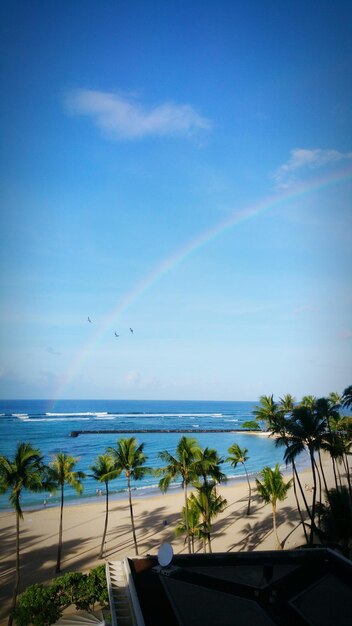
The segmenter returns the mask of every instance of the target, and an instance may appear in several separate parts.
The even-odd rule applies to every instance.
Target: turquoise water
[[[59,451],[78,457],[76,469],[82,470],[88,475],[84,482],[84,492],[80,497],[69,487],[65,488],[66,502],[79,502],[97,497],[96,489],[102,486],[89,476],[89,466],[93,464],[98,454],[103,454],[107,447],[116,445],[117,438],[131,436],[131,430],[163,430],[163,433],[140,433],[134,435],[139,443],[144,442],[148,466],[159,467],[158,452],[166,449],[173,454],[182,433],[168,433],[167,429],[192,430],[191,436],[196,437],[201,445],[216,448],[220,456],[226,457],[229,446],[236,441],[242,447],[248,448],[249,459],[246,467],[251,475],[258,473],[266,464],[272,466],[277,462],[283,464],[283,450],[276,447],[273,440],[263,436],[256,436],[243,433],[225,433],[220,430],[240,429],[244,421],[253,418],[252,412],[256,402],[178,401],[76,400],[55,401],[35,400],[0,401],[0,454],[12,457],[18,441],[27,441],[40,450],[48,464]],[[48,506],[56,506],[59,501],[58,495],[23,493],[22,507],[42,506],[44,497]],[[134,484],[134,496],[146,496],[159,491],[157,478],[148,476]],[[122,476],[108,484],[113,497],[124,497],[126,493],[126,479]],[[233,468],[224,462],[223,470],[230,479],[241,479],[244,475],[242,467]],[[0,495],[0,509],[9,508],[8,495]],[[70,437],[71,431],[89,430],[95,433]],[[126,434],[116,434],[97,432],[114,429],[127,430]],[[214,433],[197,431],[214,429],[218,431]],[[301,465],[307,465],[306,458],[302,457]]]

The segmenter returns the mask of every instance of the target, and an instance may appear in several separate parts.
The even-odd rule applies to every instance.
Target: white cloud
[[[312,149],[303,149],[300,148],[291,150],[289,160],[277,169],[273,176],[276,184],[279,188],[285,188],[289,187],[297,181],[297,172],[309,169],[317,169],[324,166],[338,162],[352,159],[352,152],[340,152],[336,150]]]
[[[71,92],[67,95],[65,101],[67,109],[71,114],[90,116],[94,123],[108,138],[116,140],[127,139],[138,139],[143,137],[156,135],[160,136],[189,135],[200,130],[207,130],[211,128],[211,124],[209,120],[199,115],[191,105],[180,105],[170,102],[154,106],[149,108],[135,101],[135,99],[125,97],[112,93],[93,90],[78,89]]]
[[[121,385],[129,389],[148,389],[146,388],[157,386],[159,382],[155,378],[151,377],[146,377],[142,375],[139,371],[133,370],[126,374],[121,383]]]
[[[292,311],[293,315],[297,316],[304,315],[304,314],[316,312],[318,309],[315,307],[311,305],[307,304],[303,304],[303,305],[298,306]]]

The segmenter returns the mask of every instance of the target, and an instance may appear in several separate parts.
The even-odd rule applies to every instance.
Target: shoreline
[[[86,495],[69,497],[65,496],[65,502],[64,507],[87,506],[99,503],[106,500],[104,490],[101,495]],[[132,498],[137,500],[157,497],[162,494],[157,484],[140,487],[134,486],[131,488]],[[41,504],[30,504],[22,506],[22,510],[27,513],[39,511],[47,509],[56,509],[60,507],[60,502],[59,497],[55,503],[49,496],[43,494],[42,501],[46,499],[46,507]],[[245,473],[236,476],[232,475],[225,481],[220,486],[224,488],[242,484],[247,484]],[[128,500],[128,492],[126,488],[117,492],[109,491],[109,503],[118,502]],[[168,492],[170,494],[183,493],[183,489],[180,482],[171,483]],[[298,472],[304,472],[309,470],[309,460],[307,459],[298,466]],[[287,468],[285,464],[281,463],[280,470],[284,476],[291,475],[291,471]],[[0,508],[0,514],[14,512],[11,507]],[[255,484],[255,478],[259,472],[249,473],[250,482]],[[266,436],[268,433],[260,433]]]
[[[194,427],[191,429],[165,429],[167,428],[159,429],[115,429],[75,430],[71,431],[69,436],[72,438],[76,438],[83,435],[110,434],[171,434],[184,434],[205,433],[222,434],[226,433],[235,434],[241,434],[262,435],[271,436],[269,431],[238,429],[233,428],[231,429],[209,429],[211,428],[203,429]]]
[[[103,561],[98,559],[105,518],[105,496],[93,502],[65,504],[63,518],[62,574],[71,571],[86,571],[108,560],[118,560],[128,555],[134,556],[128,498],[109,500],[109,521]],[[226,509],[214,521],[212,532],[212,552],[273,550],[276,544],[272,526],[272,513],[270,505],[265,505],[256,492],[255,481],[251,479],[252,495],[250,516],[246,515],[248,500],[248,485],[243,477],[218,486],[218,491],[227,501]],[[59,520],[59,506],[23,510],[24,519],[20,523],[21,569],[20,592],[33,583],[49,583],[54,577],[57,552]],[[144,497],[133,497],[133,507],[140,555],[155,554],[163,542],[171,542],[176,555],[185,551],[184,537],[175,538],[174,529],[180,519],[184,502],[182,490],[177,489]],[[15,515],[12,509],[0,512],[0,527],[2,539],[2,549],[0,557],[0,626],[4,625],[12,593],[15,569]],[[291,549],[305,543],[292,488],[286,500],[278,503],[278,533],[285,548]],[[312,483],[310,469],[298,470],[307,496],[311,498],[310,488]],[[332,464],[324,460],[329,485],[333,484]],[[196,552],[202,552],[202,545],[196,541]],[[285,483],[290,477],[290,472],[286,472]]]

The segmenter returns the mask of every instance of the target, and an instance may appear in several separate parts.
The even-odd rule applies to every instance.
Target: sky
[[[43,398],[255,400],[263,394],[325,395],[332,391],[342,392],[352,381],[351,201],[352,197],[352,4],[343,0],[265,0],[152,0],[2,0],[0,20],[1,95],[0,106],[2,145],[0,161],[1,195],[0,240],[1,345],[0,398]]]

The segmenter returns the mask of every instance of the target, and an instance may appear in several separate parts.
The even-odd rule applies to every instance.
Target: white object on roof
[[[173,549],[171,544],[169,543],[162,543],[158,551],[158,562],[161,567],[165,567],[169,566],[173,558]]]

